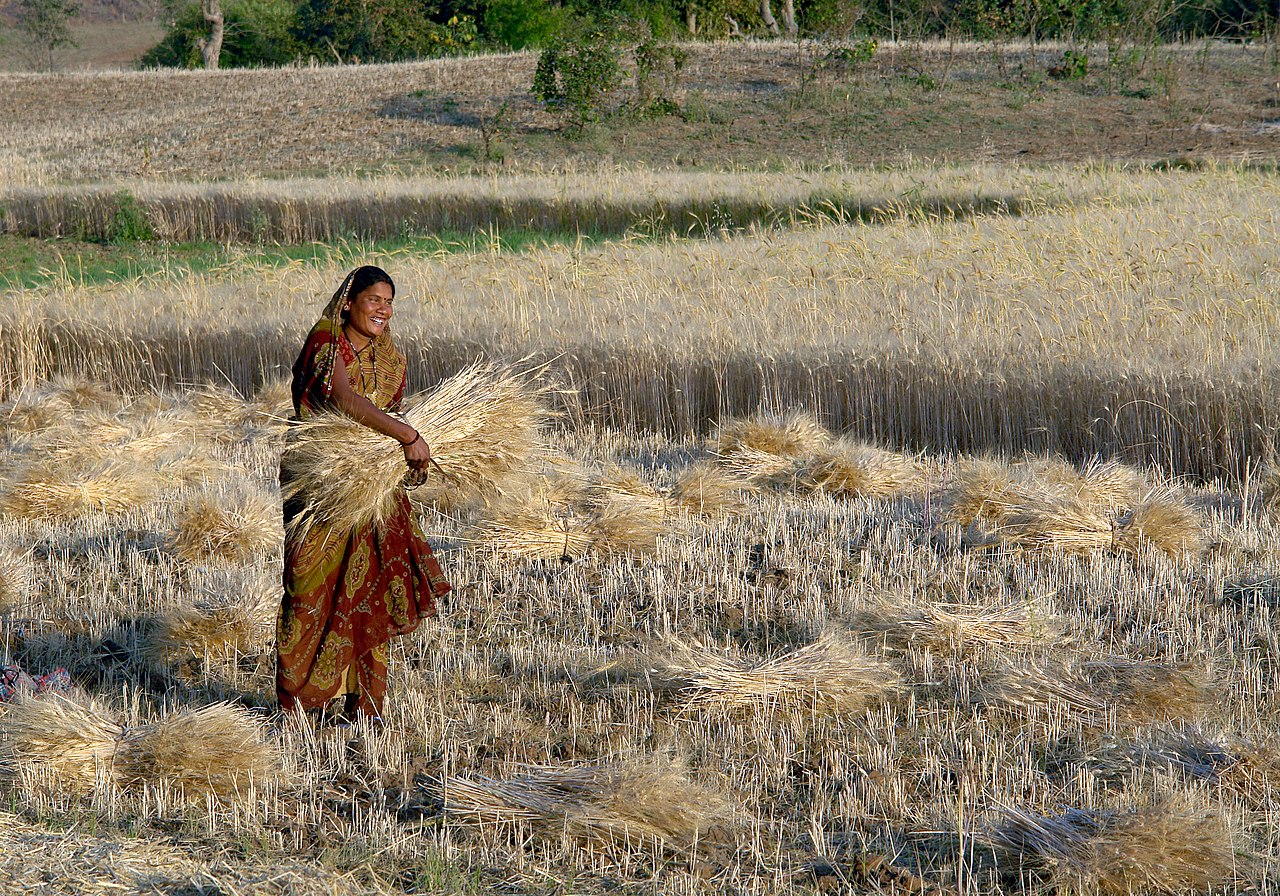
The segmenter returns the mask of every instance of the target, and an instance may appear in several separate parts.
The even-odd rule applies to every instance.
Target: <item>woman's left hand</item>
[[[427,469],[432,457],[430,449],[425,440],[419,438],[412,443],[404,446],[404,450],[406,461],[409,467],[416,471],[423,471]]]

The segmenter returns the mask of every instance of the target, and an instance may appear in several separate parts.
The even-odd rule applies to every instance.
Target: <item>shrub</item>
[[[484,36],[493,43],[516,50],[547,45],[568,23],[568,13],[561,7],[548,5],[544,0],[490,0],[482,15],[481,20]]]
[[[107,242],[118,244],[155,240],[155,234],[144,209],[133,194],[126,190],[122,190],[114,195],[115,210],[106,232],[105,237]]]
[[[608,97],[623,83],[624,73],[622,62],[623,38],[619,28],[577,20],[546,46],[539,56],[532,85],[533,93],[547,109],[561,115],[568,130],[578,133],[589,123],[598,119],[604,110]]]

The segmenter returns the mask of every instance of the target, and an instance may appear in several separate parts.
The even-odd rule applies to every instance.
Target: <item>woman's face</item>
[[[350,330],[367,340],[374,340],[384,332],[393,312],[393,290],[390,284],[379,282],[366,288],[348,301],[346,325]]]

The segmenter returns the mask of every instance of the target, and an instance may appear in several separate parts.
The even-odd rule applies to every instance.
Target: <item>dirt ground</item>
[[[1064,48],[921,45],[882,46],[870,63],[851,63],[832,58],[825,48],[790,44],[737,43],[692,46],[676,92],[681,114],[647,118],[628,111],[626,93],[617,97],[618,111],[571,139],[528,92],[536,57],[528,53],[397,65],[210,72],[100,72],[0,75],[6,102],[0,105],[0,154],[16,155],[45,183],[144,177],[193,179],[561,167],[578,163],[688,167],[746,167],[898,164],[906,160],[1052,162],[1096,159],[1158,161],[1198,158],[1274,160],[1280,152],[1280,67],[1273,49],[1209,43],[1108,56],[1105,48],[1090,48],[1087,75],[1074,79],[1055,77]]]

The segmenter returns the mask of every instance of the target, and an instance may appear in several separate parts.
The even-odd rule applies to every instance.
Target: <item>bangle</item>
[[[415,431],[415,435],[414,439],[409,442],[402,442],[402,447],[406,448],[411,446],[421,440],[421,434]]]

